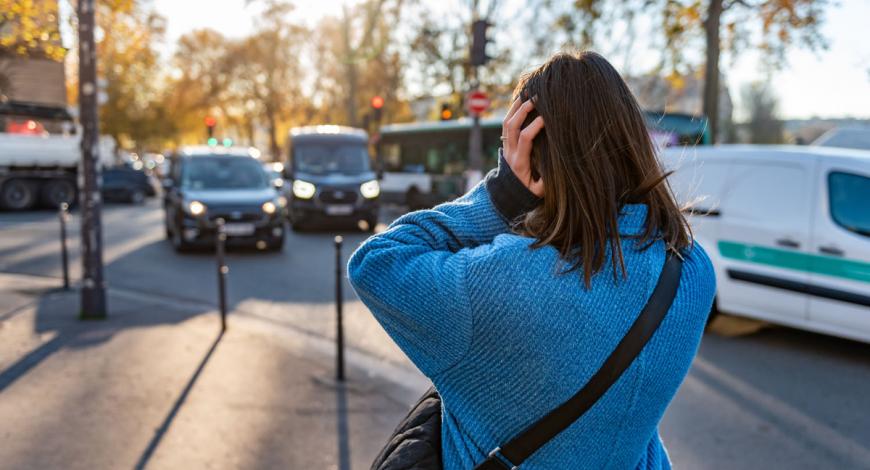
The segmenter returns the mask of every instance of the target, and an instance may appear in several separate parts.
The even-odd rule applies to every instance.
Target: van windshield
[[[345,143],[304,143],[294,145],[294,162],[295,170],[299,172],[317,175],[337,174],[348,175],[355,175],[370,171],[369,158],[367,147],[363,144]]]

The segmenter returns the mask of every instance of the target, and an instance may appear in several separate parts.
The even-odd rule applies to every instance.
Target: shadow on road
[[[222,330],[216,338],[199,364],[191,377],[182,390],[166,417],[161,424],[155,431],[154,435],[140,458],[134,468],[138,470],[144,469],[181,408],[185,402],[189,394],[217,347],[223,337],[224,333]]]

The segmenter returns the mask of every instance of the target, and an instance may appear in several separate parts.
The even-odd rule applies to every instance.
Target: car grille
[[[222,218],[227,222],[251,222],[260,220],[263,216],[263,212],[259,206],[230,206],[214,207],[208,206],[208,218],[213,221]]]
[[[356,202],[358,196],[355,189],[326,189],[321,192],[319,197],[321,202],[329,204],[351,204]]]

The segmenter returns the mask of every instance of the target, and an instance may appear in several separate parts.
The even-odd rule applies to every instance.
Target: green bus
[[[377,145],[377,154],[382,177],[381,182],[381,197],[383,202],[403,204],[413,209],[427,207],[460,196],[468,189],[469,138],[471,119],[463,118],[457,120],[382,125]],[[662,147],[681,145],[710,145],[710,138],[706,119],[685,114],[646,111],[645,116],[647,126],[656,145]],[[497,151],[500,146],[502,118],[483,118],[481,122],[484,164],[484,172],[497,166]]]

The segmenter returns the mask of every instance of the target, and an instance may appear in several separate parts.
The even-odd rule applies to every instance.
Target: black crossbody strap
[[[639,354],[657,329],[672,304],[676,294],[682,269],[682,262],[679,256],[669,255],[665,263],[655,288],[647,303],[629,330],[600,368],[579,392],[568,400],[528,427],[506,444],[491,451],[487,459],[475,467],[476,470],[492,470],[515,469],[535,452],[577,420],[598,401],[617,380]]]

